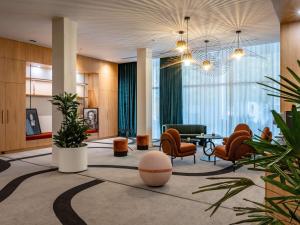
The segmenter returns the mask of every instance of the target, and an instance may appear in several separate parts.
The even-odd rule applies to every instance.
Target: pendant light
[[[234,51],[232,55],[233,58],[238,59],[242,58],[245,54],[245,53],[244,49],[240,48],[240,38],[241,30],[237,30],[236,32],[237,36],[237,47]]]
[[[205,59],[202,63],[202,68],[206,71],[210,70],[212,66],[212,64],[208,58],[208,52],[207,48],[209,41],[210,40],[206,40],[204,41],[205,43],[205,52],[206,56],[205,54]]]
[[[189,66],[192,63],[193,59],[192,54],[189,49],[189,43],[188,30],[189,32],[188,27],[189,29],[188,25],[189,25],[188,23],[190,19],[190,17],[185,17],[184,20],[185,20],[187,25],[187,29],[186,34],[187,32],[186,50],[182,56],[182,62],[183,62],[185,66]]]
[[[182,53],[186,50],[187,46],[185,39],[184,41],[183,38],[184,31],[180,31],[178,32],[180,36],[180,41],[179,39],[176,43],[176,50],[180,52],[181,53]]]

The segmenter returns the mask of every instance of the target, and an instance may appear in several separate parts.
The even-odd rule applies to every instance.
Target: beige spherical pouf
[[[157,187],[158,186],[162,186],[167,183],[170,178],[172,174],[172,165],[170,160],[168,156],[162,152],[158,151],[150,151],[145,154],[142,158],[139,164],[139,173],[141,178],[146,185],[151,186]]]

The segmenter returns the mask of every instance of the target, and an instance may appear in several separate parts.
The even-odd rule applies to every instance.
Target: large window
[[[210,54],[217,54],[214,58],[218,59],[219,64],[215,69],[214,73],[208,74],[199,68],[187,67],[183,67],[182,75],[183,81],[183,122],[186,124],[201,124],[206,125],[209,133],[214,132],[223,135],[229,135],[238,123],[247,123],[255,133],[259,134],[262,129],[266,126],[270,127],[274,133],[279,132],[273,122],[272,114],[269,112],[273,109],[279,111],[280,102],[279,99],[268,96],[261,86],[256,82],[268,82],[264,76],[270,76],[277,79],[280,72],[279,43],[267,44],[247,47],[245,50],[253,56],[248,56],[238,60],[229,60],[230,56],[230,52],[225,50],[220,52]],[[156,74],[153,77],[155,85],[153,88],[153,118],[153,137],[159,138],[159,87],[158,81],[160,76]],[[153,71],[156,71],[159,66],[158,60],[154,60],[153,67]]]

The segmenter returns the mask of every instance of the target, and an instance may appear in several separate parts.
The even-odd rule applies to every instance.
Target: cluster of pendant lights
[[[176,43],[176,48],[181,54],[182,62],[183,62],[185,66],[187,66],[191,65],[194,61],[192,54],[192,53],[189,48],[189,38],[188,34],[189,30],[189,25],[190,17],[185,17],[184,19],[186,23],[186,42],[183,37],[184,33],[184,31],[179,31],[180,38]],[[245,55],[245,51],[240,47],[240,35],[241,31],[237,30],[236,32],[237,36],[237,47],[234,51],[232,55],[232,58],[239,59]],[[205,71],[209,71],[212,67],[213,66],[211,61],[209,60],[208,55],[208,46],[209,40],[205,40],[205,58],[206,59],[201,62],[201,66]]]

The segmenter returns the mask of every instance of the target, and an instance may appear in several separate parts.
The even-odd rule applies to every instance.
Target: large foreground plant
[[[86,132],[88,130],[88,126],[83,119],[79,117],[78,112],[79,102],[76,100],[78,95],[74,94],[65,92],[64,94],[55,95],[51,100],[52,104],[56,106],[58,110],[63,114],[63,120],[60,128],[56,135],[53,136],[54,144],[59,147],[64,148],[77,148],[86,145],[82,142],[87,139],[88,135]]]
[[[273,187],[267,192],[271,192],[273,197],[265,197],[265,205],[248,199],[244,199],[247,203],[252,203],[252,207],[234,207],[237,216],[243,215],[247,215],[248,218],[232,224],[255,223],[262,225],[274,224],[278,225],[285,224],[300,224],[300,131],[300,114],[297,110],[296,106],[292,107],[292,127],[288,127],[281,117],[277,112],[272,111],[273,116],[276,123],[285,139],[286,144],[282,145],[275,140],[271,143],[262,140],[256,135],[253,140],[246,142],[252,146],[260,157],[256,159],[242,159],[239,163],[243,165],[251,164],[255,162],[258,166],[257,170],[265,171],[265,175],[260,178],[267,184]],[[195,193],[217,190],[227,190],[224,196],[206,210],[213,209],[211,216],[215,213],[222,203],[246,189],[253,186],[264,188],[257,185],[249,178],[239,177],[215,177],[207,179],[214,180],[222,180],[224,181],[200,187]],[[286,101],[291,103],[300,104],[300,77],[291,69],[287,68],[294,81],[280,75],[282,81],[279,82],[269,77],[266,77],[280,86],[278,88],[261,83],[259,84],[265,87],[270,91],[268,95],[282,98]],[[298,64],[300,69],[300,61],[298,60]]]

